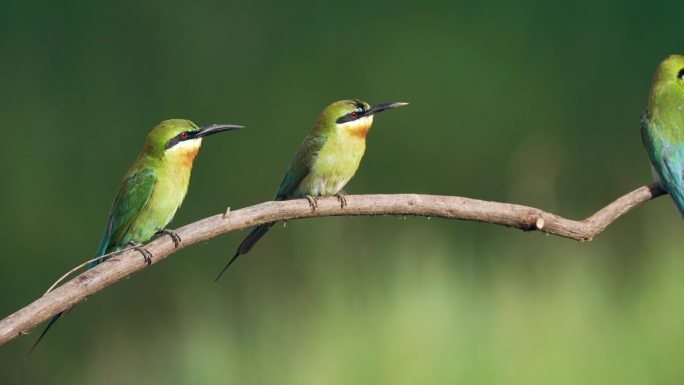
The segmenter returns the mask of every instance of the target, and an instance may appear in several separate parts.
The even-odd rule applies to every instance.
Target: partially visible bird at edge
[[[649,95],[647,109],[642,116],[641,132],[642,140],[650,160],[654,176],[660,187],[669,193],[680,214],[684,217],[684,56],[678,55],[671,55],[660,63],[655,73]]]

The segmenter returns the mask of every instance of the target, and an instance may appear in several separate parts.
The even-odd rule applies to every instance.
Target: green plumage
[[[143,169],[134,173],[124,180],[114,202],[101,242],[96,255],[104,255],[119,248],[127,243],[124,239],[134,240],[129,230],[136,227],[135,219],[152,195],[156,179],[156,175],[152,169]],[[138,236],[137,239],[145,238]]]
[[[297,197],[301,198],[309,193],[309,189],[301,183],[311,172],[315,165],[319,153],[325,146],[328,139],[324,136],[310,135],[305,138],[293,158],[289,167],[286,171],[279,187],[275,195],[274,200],[282,200],[291,199]]]
[[[180,206],[187,192],[193,160],[201,144],[201,139],[183,148],[172,148],[167,151],[164,147],[169,140],[183,132],[199,131],[199,127],[187,120],[174,119],[165,121],[156,126],[148,136],[145,146],[123,178],[111,209],[105,229],[96,256],[102,255],[125,248],[130,242],[143,243],[149,240],[169,223]]]
[[[130,243],[138,244],[147,242],[157,233],[168,225],[185,197],[188,187],[193,161],[201,145],[202,138],[211,134],[241,127],[229,125],[214,125],[201,128],[190,121],[179,119],[164,120],[153,128],[147,137],[144,147],[122,180],[109,214],[107,222],[95,258],[128,247]],[[61,312],[52,319],[31,350],[33,350],[50,328],[61,317]],[[89,264],[89,269],[104,261],[101,258]]]
[[[372,124],[374,115],[385,110],[406,105],[406,103],[389,103],[372,106],[359,100],[343,100],[330,105],[321,112],[313,127],[296,152],[283,178],[273,200],[286,200],[307,197],[332,196],[338,194],[354,175],[358,168],[364,153],[366,135]],[[246,254],[261,237],[272,227],[274,223],[267,223],[254,228],[238,248],[235,254],[218,276],[217,281],[239,255]]]

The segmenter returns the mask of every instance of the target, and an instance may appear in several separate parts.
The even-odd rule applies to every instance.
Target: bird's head
[[[680,55],[671,55],[660,63],[655,73],[651,90],[651,102],[654,102],[654,98],[662,96],[669,97],[677,97],[680,103],[684,102],[684,56]]]
[[[407,105],[408,103],[399,102],[379,104],[371,106],[367,103],[357,99],[351,100],[344,100],[333,103],[324,109],[319,116],[317,123],[313,130],[315,134],[325,134],[340,133],[364,139],[373,122],[374,115],[380,112],[390,109]]]
[[[202,138],[213,134],[242,128],[241,126],[226,124],[216,124],[200,127],[195,124],[191,121],[182,119],[169,119],[161,122],[156,126],[152,130],[148,136],[145,148],[150,153],[159,157],[184,158],[194,159],[201,145]]]

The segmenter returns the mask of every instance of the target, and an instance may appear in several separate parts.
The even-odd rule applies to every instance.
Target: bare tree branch
[[[527,231],[539,231],[579,241],[590,241],[615,220],[638,205],[666,193],[654,184],[639,188],[619,198],[583,221],[573,221],[535,208],[507,203],[491,202],[461,197],[411,194],[346,196],[347,206],[342,209],[336,197],[319,199],[317,210],[312,211],[306,199],[263,203],[231,212],[212,216],[187,225],[175,231],[183,239],[177,250],[169,236],[163,236],[149,243],[145,248],[153,254],[152,263],[157,263],[176,251],[222,234],[269,222],[304,218],[334,216],[384,215],[421,216],[483,222],[516,228]],[[92,269],[81,274],[0,321],[0,345],[30,331],[37,325],[58,313],[67,310],[87,297],[148,266],[137,250],[126,250]]]

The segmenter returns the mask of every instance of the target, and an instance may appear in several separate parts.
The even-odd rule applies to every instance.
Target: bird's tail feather
[[[276,222],[271,222],[269,223],[263,224],[255,227],[250,233],[243,241],[238,248],[235,254],[221,272],[220,272],[215,280],[215,282],[219,280],[224,273],[237,258],[241,255],[248,253],[254,245]]]
[[[27,357],[30,356],[47,333],[51,328],[64,313],[65,312],[60,312],[52,318],[48,324],[34,344],[27,355]]]
[[[60,317],[70,310],[69,309],[54,316],[50,321],[39,337],[34,344],[27,355],[27,357],[30,356],[47,333]],[[96,258],[105,254],[107,245],[105,238],[101,243],[96,254]],[[99,259],[94,261],[87,265],[87,271],[93,268],[104,261],[104,259]]]

